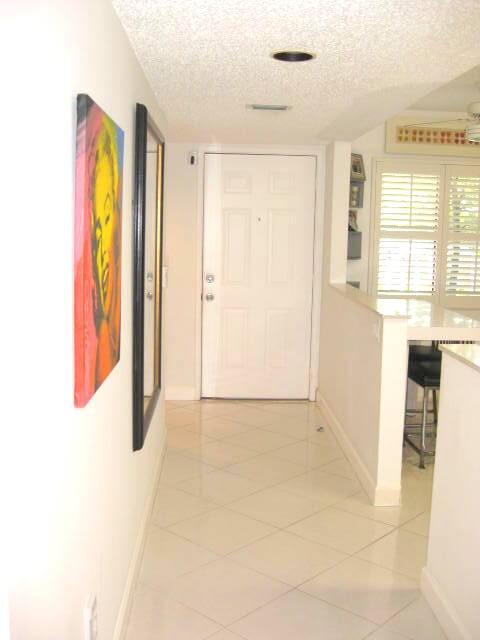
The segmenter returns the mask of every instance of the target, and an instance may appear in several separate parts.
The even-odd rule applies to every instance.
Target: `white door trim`
[[[205,153],[226,153],[252,155],[256,154],[275,155],[309,155],[315,157],[317,170],[316,177],[314,249],[312,312],[311,355],[309,394],[309,399],[314,402],[318,383],[320,328],[321,286],[322,280],[322,247],[324,212],[325,166],[325,146],[283,146],[261,145],[199,145],[198,152],[197,225],[197,245],[195,326],[195,399],[199,400],[201,396],[202,356],[202,305],[201,296],[203,288],[203,257]]]

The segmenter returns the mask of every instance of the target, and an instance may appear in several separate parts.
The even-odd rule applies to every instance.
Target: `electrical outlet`
[[[83,616],[84,624],[84,640],[97,640],[97,625],[98,619],[97,604],[97,600],[95,595],[91,595],[87,600],[87,602],[84,608]]]

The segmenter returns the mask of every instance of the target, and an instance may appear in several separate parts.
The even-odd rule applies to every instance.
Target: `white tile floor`
[[[404,460],[403,503],[400,508],[372,508],[320,411],[311,403],[201,401],[167,403],[168,444],[129,625],[128,640],[362,640],[442,640],[446,638],[419,591],[419,579],[426,555],[433,467],[420,471],[413,456]]]

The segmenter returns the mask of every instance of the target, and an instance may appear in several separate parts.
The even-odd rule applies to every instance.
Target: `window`
[[[376,181],[374,283],[377,295],[404,297],[431,297],[451,306],[474,306],[477,302],[475,297],[480,295],[480,166],[427,164],[401,161],[386,161],[377,163]],[[468,297],[470,304],[464,304]]]
[[[383,295],[431,295],[435,292],[436,276],[436,259],[439,241],[440,195],[440,175],[425,166],[413,172],[383,170],[380,176],[379,231],[377,292]]]
[[[480,230],[480,170],[477,175],[472,175],[472,170],[466,172],[463,167],[458,168],[447,167],[447,179],[448,191],[447,198],[448,224],[446,254],[446,295],[475,296],[480,295],[480,262],[479,258]]]

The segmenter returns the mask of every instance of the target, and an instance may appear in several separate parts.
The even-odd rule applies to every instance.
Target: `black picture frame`
[[[143,104],[137,103],[135,117],[135,153],[134,176],[133,221],[133,377],[132,385],[133,450],[138,451],[143,447],[152,417],[160,395],[162,381],[161,377],[162,349],[161,339],[162,329],[162,263],[165,142],[162,134]],[[147,398],[144,393],[145,305],[146,294],[145,249],[147,210],[147,143],[148,133],[158,144],[158,171],[155,177],[157,184],[155,238],[155,268],[154,281],[155,327],[154,384],[152,393]]]

